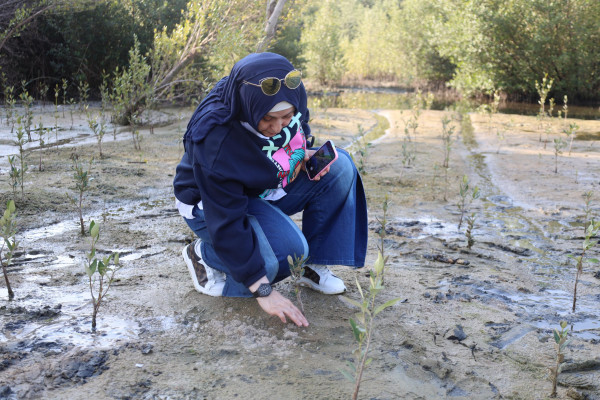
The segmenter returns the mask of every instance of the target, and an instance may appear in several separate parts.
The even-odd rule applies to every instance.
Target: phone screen
[[[309,178],[313,179],[337,158],[337,153],[333,144],[331,141],[326,141],[324,145],[319,148],[309,159],[306,163],[306,168]]]

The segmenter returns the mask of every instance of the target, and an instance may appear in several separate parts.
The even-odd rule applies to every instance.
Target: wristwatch
[[[262,283],[254,293],[252,293],[255,298],[262,297],[266,297],[270,295],[272,291],[272,286],[268,283]]]

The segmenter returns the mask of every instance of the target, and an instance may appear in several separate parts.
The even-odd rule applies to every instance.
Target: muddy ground
[[[0,285],[0,398],[15,399],[261,399],[349,399],[354,386],[338,371],[351,359],[355,344],[347,319],[357,311],[340,296],[327,296],[304,289],[301,296],[310,326],[302,329],[265,314],[252,299],[211,298],[195,292],[180,252],[193,236],[175,210],[171,183],[182,149],[180,140],[191,109],[159,112],[152,134],[147,127],[141,130],[141,150],[134,149],[131,133],[123,130],[105,137],[102,160],[85,121],[77,117],[71,130],[69,113],[59,119],[63,135],[76,132],[58,148],[29,148],[23,196],[17,191],[19,252],[8,270],[16,298],[9,302],[4,281]],[[378,315],[370,351],[373,360],[365,372],[359,398],[370,399],[547,399],[552,391],[547,371],[556,356],[551,330],[567,319],[572,340],[565,352],[565,364],[559,380],[559,398],[600,399],[600,268],[586,263],[578,289],[577,313],[570,313],[575,267],[567,255],[581,248],[585,215],[583,193],[592,191],[591,213],[600,217],[600,166],[599,121],[578,121],[580,138],[559,155],[556,174],[553,138],[560,136],[563,122],[555,120],[547,129],[534,117],[469,114],[463,116],[445,111],[423,111],[411,142],[405,142],[405,124],[411,115],[409,111],[378,111],[391,122],[387,134],[373,141],[356,161],[364,168],[371,231],[366,269],[357,270],[336,266],[331,269],[346,281],[351,299],[359,299],[354,279],[368,287],[367,270],[376,258],[383,201],[387,194],[389,201],[384,248],[389,258],[381,302],[400,296],[401,302]],[[91,189],[84,196],[84,219],[100,223],[99,255],[119,251],[123,265],[98,315],[98,333],[92,334],[90,293],[83,265],[90,239],[81,236],[77,214],[68,197],[75,195],[71,154],[86,160],[93,156]],[[373,111],[330,109],[314,111],[313,131],[321,141],[331,137],[340,147],[352,143],[361,128],[369,132],[378,125]],[[469,208],[476,216],[473,247],[468,250],[464,224],[458,231],[459,182],[465,174],[482,192]],[[447,174],[443,165],[442,116],[452,118],[453,132]],[[0,205],[13,197],[5,157],[0,158]],[[293,287],[285,280],[276,288],[295,301]],[[47,126],[57,123],[51,110],[39,111]],[[403,145],[416,156],[409,166],[404,162]],[[9,130],[3,120],[1,128],[7,138]]]

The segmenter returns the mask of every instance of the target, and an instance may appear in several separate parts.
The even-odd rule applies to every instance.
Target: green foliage
[[[92,220],[89,227],[91,242],[91,247],[90,252],[87,256],[84,264],[84,268],[89,280],[89,286],[92,299],[93,308],[92,321],[92,331],[95,332],[96,328],[96,320],[99,308],[103,301],[114,280],[114,276],[117,270],[121,268],[119,261],[119,253],[111,253],[110,255],[100,258],[96,257],[96,247],[99,237],[99,225]]]
[[[77,195],[74,197],[69,197],[69,199],[76,207],[79,216],[81,232],[82,236],[85,235],[85,230],[82,209],[84,193],[90,190],[90,182],[93,178],[90,177],[89,172],[92,166],[93,158],[90,159],[87,170],[79,162],[79,158],[77,154],[73,154],[71,158],[73,163],[72,167],[75,184],[75,188]]]
[[[568,337],[567,322],[565,321],[560,321],[560,330],[555,328],[553,331],[553,338],[555,343],[556,357],[555,365],[549,368],[551,376],[552,384],[552,392],[550,397],[557,397],[557,390],[558,375],[560,372],[561,366],[564,361],[564,350],[570,342],[567,338]]]
[[[467,175],[464,175],[459,185],[459,194],[460,198],[457,204],[458,209],[460,213],[460,217],[458,225],[458,229],[460,230],[465,214],[468,210],[474,200],[478,199],[480,196],[480,192],[478,186],[470,187],[470,183]]]
[[[449,117],[445,115],[442,119],[442,138],[444,154],[444,159],[442,165],[443,168],[448,169],[449,167],[450,155],[452,146],[453,136],[455,128],[455,125],[450,125],[452,121]]]
[[[576,267],[577,269],[574,287],[572,312],[575,312],[576,308],[577,292],[578,281],[583,271],[583,267],[584,263],[599,263],[600,261],[595,258],[589,258],[585,254],[599,242],[592,239],[597,236],[600,230],[600,222],[596,222],[593,220],[584,228],[584,238],[581,249],[581,254],[577,256],[570,254],[568,256],[576,261]]]
[[[25,137],[25,133],[26,131],[22,123],[22,117],[18,115],[17,119],[16,140],[12,142],[19,148],[18,156],[20,169],[13,164],[15,158],[11,163],[11,177],[14,173],[15,177],[14,183],[18,182],[21,188],[22,197],[24,197],[24,180],[25,174],[28,169],[25,156],[25,152],[24,145],[29,142]]]
[[[0,264],[2,268],[5,281],[8,292],[9,300],[14,299],[14,294],[9,281],[7,269],[11,262],[15,251],[18,245],[16,238],[16,208],[13,200],[9,200],[7,203],[6,208],[0,220],[0,235],[2,239],[2,243],[0,243]]]
[[[102,142],[105,132],[106,134],[105,127],[105,123],[102,114],[99,117],[99,119],[93,116],[91,112],[87,111],[88,107],[89,106],[85,105],[88,125],[96,137],[99,151],[99,158],[102,159],[103,157],[102,146]]]
[[[300,280],[305,273],[304,267],[306,260],[301,257],[293,257],[289,254],[287,258],[291,274],[290,278],[292,282],[296,296],[297,301],[300,306],[302,312],[304,312],[303,303],[301,297],[301,289]]]
[[[319,8],[312,14],[306,16],[305,28],[302,35],[301,44],[304,47],[303,56],[306,60],[305,70],[307,76],[317,80],[324,85],[339,83],[344,73],[345,68],[341,46],[342,39],[342,27],[340,23],[343,7],[338,0],[323,0]]]
[[[150,73],[151,67],[146,61],[146,57],[141,53],[140,46],[140,42],[134,36],[134,45],[129,52],[129,65],[121,70],[117,68],[114,73],[113,88],[111,98],[113,109],[113,120],[118,123],[123,125],[136,122],[143,108],[143,104],[152,94],[152,88],[148,80]]]
[[[387,308],[392,306],[398,302],[400,298],[391,299],[382,304],[378,302],[377,296],[384,290],[383,282],[385,263],[386,261],[379,251],[373,270],[370,271],[370,285],[368,289],[363,289],[356,278],[356,284],[361,298],[360,302],[344,296],[345,300],[359,308],[359,312],[355,314],[355,318],[350,318],[349,321],[354,338],[358,345],[354,353],[354,362],[348,362],[348,368],[341,370],[342,374],[348,379],[354,383],[354,392],[352,398],[357,399],[364,370],[372,361],[368,354],[372,336],[375,328],[374,323],[375,317]]]
[[[566,147],[566,143],[563,141],[562,137],[557,138],[553,139],[554,144],[555,158],[555,171],[553,172],[557,173],[558,171],[558,156],[563,153],[562,152],[563,148]]]

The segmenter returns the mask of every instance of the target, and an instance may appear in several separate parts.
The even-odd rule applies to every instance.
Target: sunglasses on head
[[[281,87],[282,80],[286,86],[290,89],[295,89],[299,87],[302,81],[302,75],[300,70],[292,70],[282,79],[274,77],[270,77],[261,79],[258,84],[256,84],[246,81],[244,81],[241,83],[259,87],[260,87],[263,93],[268,96],[272,96],[278,93]]]

